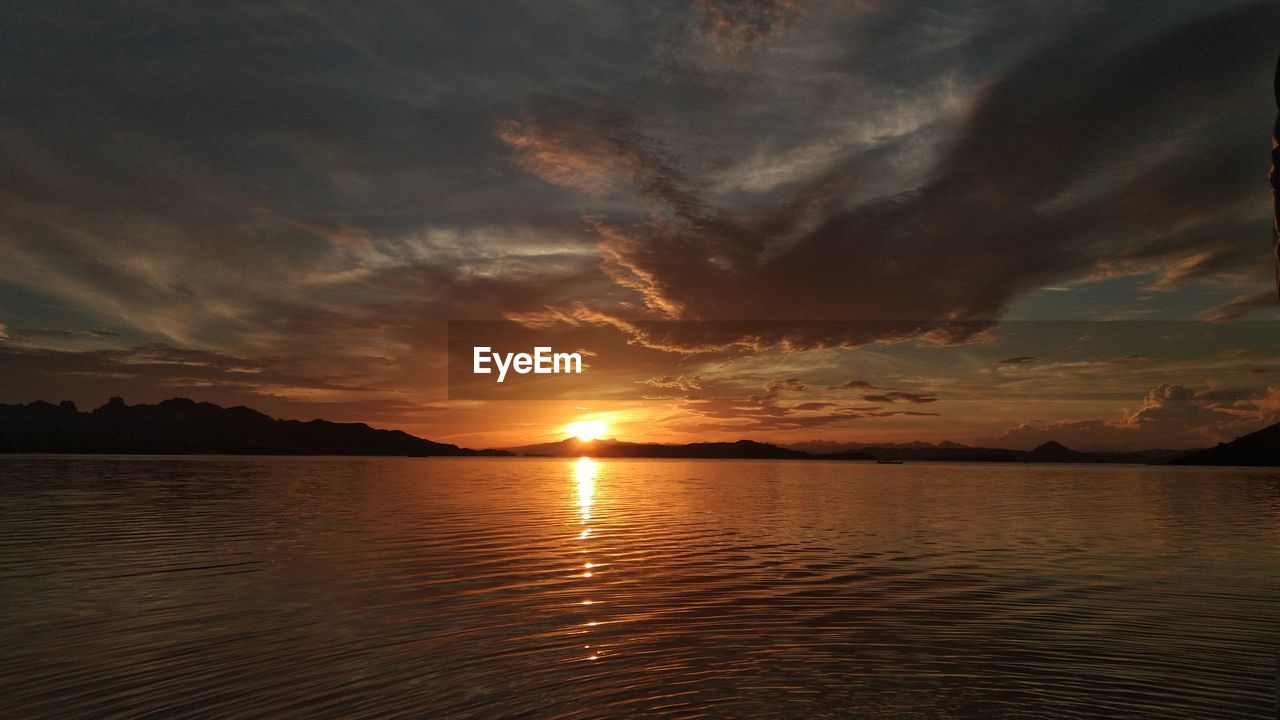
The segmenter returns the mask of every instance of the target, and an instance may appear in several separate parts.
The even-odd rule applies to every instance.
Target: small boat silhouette
[[[878,459],[876,464],[902,464],[905,462],[902,460]]]

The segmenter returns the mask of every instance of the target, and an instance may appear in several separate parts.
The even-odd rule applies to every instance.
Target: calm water
[[[1280,634],[1280,473],[1230,469],[705,461],[603,461],[452,459],[0,457],[0,716],[13,717],[340,716],[455,718],[846,718],[1059,717],[1272,718]]]

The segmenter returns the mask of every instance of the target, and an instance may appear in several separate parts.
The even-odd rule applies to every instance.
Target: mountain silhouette
[[[1263,466],[1280,466],[1280,422],[1218,446],[1191,453],[1173,461],[1175,464],[1190,465]]]
[[[398,430],[374,429],[363,423],[281,420],[243,406],[228,408],[178,397],[152,405],[128,405],[118,396],[91,412],[81,412],[69,400],[56,405],[43,401],[12,405],[0,404],[0,452],[105,453],[195,453],[321,455],[494,456],[753,459],[1102,463],[1268,466],[1280,466],[1280,423],[1211,449],[1185,451],[1156,449],[1133,452],[1080,452],[1051,440],[1030,451],[962,446],[953,442],[870,445],[816,441],[786,447],[749,440],[679,444],[640,443],[609,439],[586,441],[576,438],[499,450],[474,450],[420,438]]]
[[[0,405],[0,452],[133,453],[232,453],[237,454],[450,456],[507,455],[502,451],[478,451],[419,438],[398,430],[374,429],[363,423],[338,423],[322,420],[280,420],[243,406],[227,408],[183,398],[168,399],[155,405],[128,405],[118,396],[92,412],[80,412],[69,400],[57,405],[39,401],[24,405]]]
[[[1048,441],[1030,451],[1027,455],[1027,459],[1032,462],[1086,462],[1090,459],[1088,454],[1073,450],[1055,441]]]
[[[1190,451],[1157,449],[1128,452],[1103,451],[1095,452],[1076,451],[1055,441],[1049,441],[1031,451],[986,447],[972,447],[945,441],[936,445],[921,442],[874,445],[856,445],[858,453],[878,460],[946,462],[1016,462],[1039,463],[1104,463],[1159,464],[1186,454]],[[814,447],[795,443],[791,448]],[[818,447],[829,447],[831,443],[821,442]],[[817,457],[834,457],[831,455],[817,455]]]
[[[1040,463],[1112,463],[1157,464],[1185,455],[1188,451],[1152,450],[1133,452],[1079,452],[1053,441],[1045,443],[1031,451],[966,446],[948,442],[936,444],[921,442],[875,445],[821,441],[798,443],[785,447],[748,440],[732,442],[698,442],[686,444],[637,443],[611,439],[586,441],[572,437],[561,441],[506,448],[512,453],[520,456],[549,457],[686,458],[829,460],[881,460],[923,462],[1017,462]]]

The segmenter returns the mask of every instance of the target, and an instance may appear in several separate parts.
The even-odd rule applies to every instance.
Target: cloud
[[[1017,356],[1003,359],[997,361],[997,365],[1018,365],[1034,363],[1038,359],[1034,356]]]
[[[824,402],[807,402],[805,403],[800,403],[793,406],[793,409],[801,411],[815,411],[824,410],[831,407],[838,407],[838,403]]]
[[[702,389],[702,381],[696,377],[682,374],[683,375],[669,375],[655,378],[651,378],[641,381],[645,384],[658,388],[673,389],[683,391],[696,391]]]
[[[938,398],[936,396],[896,391],[888,391],[890,392],[875,394],[863,394],[861,397],[864,401],[880,403],[894,403],[901,400],[907,402],[920,404],[937,402]]]
[[[1150,389],[1135,410],[1123,412],[1115,419],[1096,418],[1081,420],[1021,424],[997,436],[980,440],[982,445],[1027,449],[1052,440],[1080,450],[1128,450],[1204,447],[1232,439],[1280,421],[1280,388],[1207,388],[1199,391],[1182,385],[1162,384]]]
[[[874,417],[912,416],[917,417],[936,417],[942,415],[939,413],[916,411],[896,410],[894,411],[876,411],[868,413],[869,416]]]
[[[786,378],[779,380],[775,380],[768,382],[765,386],[766,396],[771,398],[776,396],[782,392],[802,392],[807,388],[798,378]]]
[[[1137,410],[1125,416],[1117,426],[1141,435],[1174,438],[1189,435],[1206,436],[1212,426],[1221,422],[1223,413],[1215,406],[1197,400],[1196,392],[1187,387],[1165,384],[1152,389]]]
[[[1227,322],[1238,319],[1259,310],[1270,309],[1274,311],[1280,310],[1280,306],[1277,302],[1275,290],[1269,289],[1259,292],[1240,296],[1224,304],[1208,310],[1201,314],[1201,318],[1209,322]]]
[[[846,400],[806,400],[794,396],[809,393],[810,387],[795,377],[768,381],[765,385],[765,394],[746,397],[687,397],[678,404],[686,417],[675,424],[688,432],[796,431],[817,428],[847,427],[867,423],[874,424],[888,418],[939,417],[940,413],[915,410],[884,409],[879,405],[856,404]],[[860,393],[859,401],[865,402],[925,404],[938,401],[936,396],[892,390],[878,397]],[[871,387],[870,383],[856,382],[850,389]]]
[[[696,5],[701,15],[699,29],[724,47],[750,46],[762,42],[772,34],[788,28],[803,12],[801,3],[796,0],[696,0]]]
[[[256,358],[156,345],[131,348],[65,351],[18,346],[7,342],[0,349],[0,366],[4,366],[10,401],[75,398],[85,405],[99,404],[114,394],[149,403],[176,396],[198,397],[226,405],[248,405],[279,417],[311,418],[322,414],[330,419],[357,420],[396,425],[416,424],[438,412],[428,400],[379,381],[377,358],[346,357],[343,372],[309,367],[293,358],[277,357]]]
[[[690,433],[721,432],[763,432],[846,426],[869,416],[865,413],[838,404],[818,403],[822,408],[814,407],[815,403],[800,403],[793,405],[783,405],[768,396],[746,399],[688,399],[681,403],[682,416],[674,425]]]
[[[979,96],[932,180],[917,189],[850,205],[845,193],[857,156],[767,202],[738,208],[712,205],[692,174],[682,172],[657,140],[635,125],[589,107],[540,114],[538,137],[573,139],[546,143],[550,156],[537,159],[543,178],[580,190],[580,182],[562,177],[561,167],[605,168],[611,180],[653,204],[642,219],[595,213],[591,222],[608,273],[620,285],[638,293],[648,311],[679,319],[921,320],[919,333],[953,320],[974,323],[948,340],[962,342],[1027,289],[1104,272],[1134,274],[1162,270],[1164,287],[1205,278],[1254,260],[1241,236],[1241,197],[1260,197],[1263,189],[1249,169],[1255,164],[1256,140],[1228,107],[1253,107],[1249,79],[1262,74],[1272,62],[1271,37],[1261,29],[1280,22],[1280,11],[1268,4],[1252,4],[1201,15],[1141,37],[1111,21],[1083,26],[1023,61]],[[849,328],[831,327],[827,337],[788,337],[798,347],[866,342]],[[1214,132],[1180,132],[1178,128],[1212,128]]]
[[[634,128],[631,118],[600,98],[583,101],[546,96],[529,100],[521,117],[500,123],[496,136],[514,151],[517,165],[551,183],[576,190],[587,195],[601,195],[638,189],[646,196],[655,198],[681,214],[690,215],[703,211],[704,203],[696,194],[689,191],[685,179],[662,148]]]

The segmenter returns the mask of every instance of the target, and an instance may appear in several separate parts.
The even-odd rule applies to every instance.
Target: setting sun
[[[605,422],[601,420],[584,420],[571,423],[565,426],[565,430],[568,434],[584,441],[590,441],[604,437],[607,430],[607,426]]]

